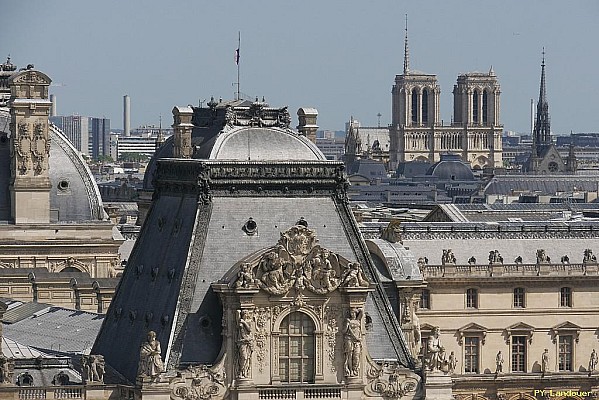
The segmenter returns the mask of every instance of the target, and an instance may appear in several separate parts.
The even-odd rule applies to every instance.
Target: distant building
[[[133,153],[145,155],[149,158],[152,157],[158,146],[173,134],[173,128],[164,129],[160,126],[150,125],[145,125],[132,130],[130,136],[121,135],[113,136],[111,140],[116,140],[117,152],[117,158],[113,157],[115,160],[122,157],[125,153]]]
[[[528,173],[539,174],[574,173],[577,168],[577,163],[572,143],[570,146],[570,151],[567,158],[564,160],[553,143],[551,136],[549,109],[546,93],[545,62],[544,52],[543,51],[542,69],[541,76],[539,100],[537,104],[536,120],[533,135],[533,141],[531,149],[531,153],[527,161],[523,166],[523,171]]]
[[[316,145],[323,153],[328,160],[342,160],[344,154],[345,140],[344,138],[340,138],[329,135],[323,138],[316,137]]]
[[[70,116],[57,116],[49,118],[50,122],[63,132],[72,145],[80,152],[88,156],[90,155],[89,147],[90,127],[89,117],[87,117],[76,115]]]
[[[110,139],[110,119],[104,118],[98,118],[92,117],[90,120],[90,139],[91,149],[90,154],[93,159],[97,159],[101,156],[111,156]]]
[[[388,168],[389,160],[390,138],[388,127],[362,127],[359,122],[351,117],[349,122],[346,124],[345,147],[345,162],[349,169],[352,163],[359,159],[364,158],[380,161]]]
[[[470,163],[474,169],[502,167],[502,135],[503,127],[500,122],[500,88],[496,75],[492,68],[486,73],[475,72],[459,75],[453,91],[454,99],[454,117],[451,125],[444,125],[440,117],[440,90],[436,75],[410,70],[406,30],[404,72],[396,77],[392,92],[392,124],[390,128],[390,167],[394,171],[400,162],[419,161],[435,162],[440,160],[440,154],[450,152],[459,154],[463,161]]]

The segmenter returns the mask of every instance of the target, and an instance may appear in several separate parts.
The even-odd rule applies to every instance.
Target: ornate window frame
[[[458,342],[461,347],[463,344],[463,338],[468,336],[469,337],[479,337],[481,341],[481,345],[485,345],[486,337],[488,329],[481,325],[474,323],[470,323],[457,330],[458,336]]]
[[[551,328],[550,331],[552,339],[552,343],[556,343],[559,336],[567,335],[571,335],[575,339],[575,343],[579,343],[579,339],[582,328],[579,326],[569,321],[566,321]]]
[[[526,336],[529,344],[532,344],[532,339],[534,334],[535,328],[523,322],[519,322],[510,326],[505,329],[506,344],[510,345],[512,335],[513,336]]]

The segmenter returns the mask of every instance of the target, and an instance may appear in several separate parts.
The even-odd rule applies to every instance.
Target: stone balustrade
[[[424,278],[477,277],[488,277],[541,276],[587,276],[598,275],[599,267],[597,263],[587,264],[584,263],[560,264],[521,264],[511,263],[506,264],[472,265],[468,264],[464,265],[444,264],[446,265],[426,265],[422,266],[422,273]]]

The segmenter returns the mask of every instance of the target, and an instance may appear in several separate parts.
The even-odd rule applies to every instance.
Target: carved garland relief
[[[44,171],[48,171],[48,159],[50,148],[50,143],[46,133],[46,126],[40,122],[35,123],[34,127],[33,136],[30,131],[30,124],[22,120],[18,125],[17,137],[14,143],[14,151],[16,155],[16,163],[15,168],[19,175],[26,175],[33,165],[33,171],[35,176],[42,175]]]

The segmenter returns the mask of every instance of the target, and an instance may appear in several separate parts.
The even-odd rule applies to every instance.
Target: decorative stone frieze
[[[224,356],[211,367],[204,365],[194,366],[190,366],[186,369],[178,372],[178,376],[174,378],[170,381],[170,398],[174,400],[216,400],[223,399],[227,393],[226,382],[226,356]]]

